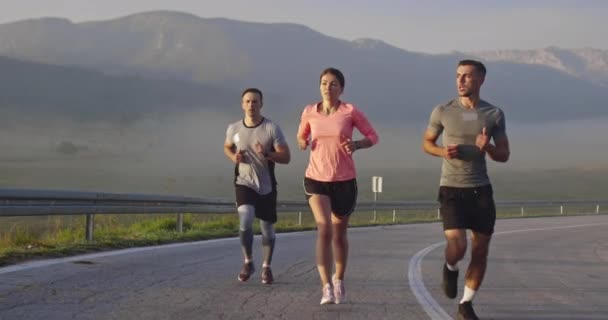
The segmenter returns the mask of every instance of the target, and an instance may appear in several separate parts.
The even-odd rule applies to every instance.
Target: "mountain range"
[[[203,108],[210,108],[235,113],[241,91],[246,87],[260,87],[265,93],[267,110],[277,118],[297,119],[304,105],[319,100],[318,77],[323,68],[333,66],[342,69],[346,75],[345,100],[355,103],[375,121],[390,124],[425,122],[433,105],[447,101],[455,96],[454,79],[456,63],[462,58],[479,58],[487,63],[489,73],[481,96],[505,110],[508,119],[524,123],[608,117],[604,102],[608,100],[608,52],[596,49],[569,49],[549,48],[529,51],[461,52],[437,55],[408,51],[374,39],[348,41],[327,36],[305,26],[286,23],[252,23],[219,18],[208,19],[181,12],[155,11],[136,14],[111,20],[75,23],[63,18],[29,19],[0,25],[0,86],[0,105],[31,114],[51,114],[87,120],[130,121],[149,114],[168,114]]]
[[[77,121],[104,121],[127,124],[145,116],[161,117],[175,111],[181,112],[196,109],[202,104],[215,109],[233,97],[222,89],[187,81],[149,78],[132,75],[110,75],[84,68],[36,63],[0,57],[0,85],[2,89],[0,93],[0,104],[4,114],[26,113],[32,116],[41,116],[48,117],[57,116],[68,117]]]
[[[481,58],[486,61],[495,61],[519,63],[525,64],[546,66],[555,69],[582,79],[585,79],[597,84],[604,86],[608,86],[608,51],[591,48],[565,49],[554,47],[532,50],[499,50],[480,52],[471,52],[470,54]]]

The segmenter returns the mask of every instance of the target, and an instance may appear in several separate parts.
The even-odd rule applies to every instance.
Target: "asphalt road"
[[[258,270],[247,284],[236,280],[242,262],[238,240],[234,238],[118,251],[54,260],[48,260],[0,268],[0,319],[227,319],[453,319],[463,283],[461,271],[458,299],[446,299],[440,291],[440,282],[443,246],[441,226],[435,223],[410,225],[349,229],[351,252],[345,283],[348,296],[348,304],[320,306],[321,290],[314,260],[314,232],[279,234],[273,267],[276,282],[272,286],[260,283],[261,256],[260,239],[256,236],[254,254]],[[586,216],[499,220],[491,247],[489,266],[485,281],[474,302],[478,315],[484,319],[608,319],[608,216]],[[464,269],[469,261],[462,261],[459,266]]]

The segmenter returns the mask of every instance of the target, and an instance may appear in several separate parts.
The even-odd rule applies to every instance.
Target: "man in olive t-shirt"
[[[443,158],[439,192],[438,197],[446,242],[445,257],[442,286],[445,294],[450,298],[456,298],[457,292],[458,268],[457,264],[465,255],[467,246],[466,229],[471,229],[472,255],[465,277],[465,289],[458,308],[458,319],[478,319],[472,307],[472,301],[482,282],[486,270],[489,245],[493,233],[496,216],[492,187],[487,173],[486,156],[495,161],[505,162],[509,159],[510,151],[505,125],[505,118],[502,110],[480,99],[480,88],[485,79],[486,69],[482,63],[474,60],[464,60],[459,62],[456,73],[457,98],[445,104],[435,107],[431,114],[429,124],[423,139],[423,148],[426,153]],[[442,136],[442,146],[437,144],[438,136]],[[490,143],[491,138],[495,144]]]

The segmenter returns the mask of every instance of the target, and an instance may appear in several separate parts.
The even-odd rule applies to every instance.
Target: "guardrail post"
[[[183,234],[183,213],[178,213],[177,216],[177,222],[176,224],[177,228],[177,232],[181,234],[182,232]]]
[[[302,213],[300,210],[298,213],[298,225],[301,226],[302,224]]]
[[[598,204],[596,207],[596,214],[599,214],[600,210],[600,206]]]
[[[561,205],[560,208],[560,214],[563,215],[563,205]]]
[[[522,205],[521,210],[521,216],[525,216],[524,215],[525,211],[524,213],[524,208]]]
[[[86,240],[86,241],[91,242],[94,240],[94,214],[86,214],[85,236]]]
[[[393,209],[393,223],[396,222],[396,211],[397,210]]]

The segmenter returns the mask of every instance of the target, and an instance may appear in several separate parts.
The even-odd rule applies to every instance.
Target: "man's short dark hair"
[[[263,95],[260,89],[256,88],[248,88],[244,90],[241,96],[241,97],[245,97],[243,96],[248,93],[253,93],[257,94],[260,98],[260,102],[263,102]]]
[[[486,68],[482,62],[476,60],[466,59],[465,60],[461,60],[458,64],[458,66],[474,66],[477,71],[483,76],[485,77],[486,73]]]

